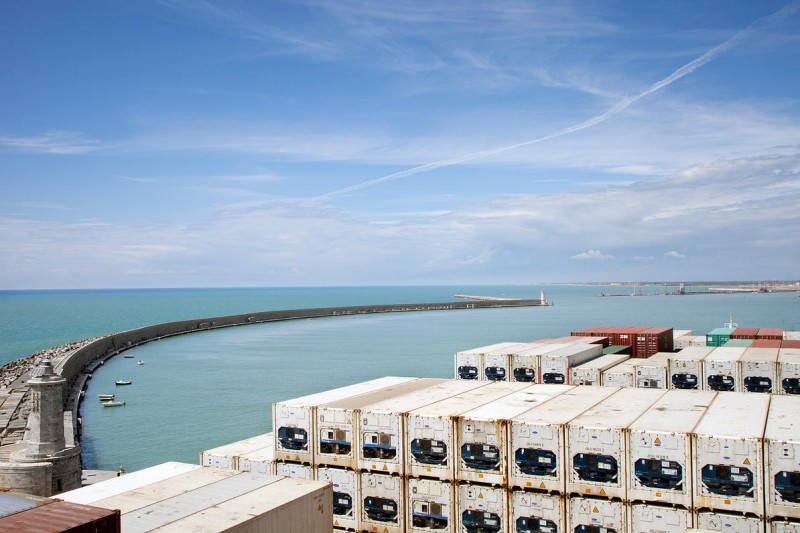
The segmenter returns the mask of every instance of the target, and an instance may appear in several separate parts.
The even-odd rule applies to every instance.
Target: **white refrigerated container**
[[[325,466],[319,466],[315,468],[317,481],[323,481],[331,484],[333,492],[333,526],[336,528],[356,530],[359,526],[359,521],[361,505],[361,499],[359,487],[360,479],[359,473],[350,469],[344,469]]]
[[[697,390],[703,390],[703,361],[714,349],[713,347],[690,345],[673,354],[669,359],[668,364],[668,387],[672,389]],[[705,342],[705,336],[702,336],[703,342]]]
[[[275,465],[275,475],[297,479],[314,480],[314,468],[310,465],[296,463],[276,462]]]
[[[319,405],[373,391],[390,386],[414,380],[419,378],[389,376],[376,379],[293,399],[272,403],[272,417],[276,460],[292,461],[312,464],[314,447],[313,442],[316,431],[315,425],[316,409]]]
[[[202,466],[227,469],[238,470],[238,459],[242,454],[271,445],[274,447],[274,435],[270,432],[217,447],[200,453],[200,463]]]
[[[511,361],[514,354],[524,351],[532,347],[532,343],[509,343],[501,347],[488,350],[483,353],[481,371],[481,379],[492,381],[514,381],[512,374]]]
[[[796,520],[789,520],[779,519],[768,522],[768,533],[800,533],[800,517]]]
[[[405,496],[405,481],[403,477],[367,472],[361,472],[360,477],[360,505],[361,509],[359,525],[360,530],[373,531],[384,533],[405,533],[406,529]]]
[[[633,359],[635,375],[635,388],[668,389],[668,364],[669,358],[674,354],[671,352],[657,352],[649,357]]]
[[[632,358],[628,360],[618,364],[602,372],[601,377],[602,386],[607,386],[625,388],[635,388],[635,362]]]
[[[459,531],[464,532],[473,531],[477,532],[490,531],[494,533],[508,533],[508,493],[505,488],[501,488],[470,484],[459,484],[457,488],[457,520],[461,527]]]
[[[479,380],[487,379],[483,375],[483,354],[490,350],[501,349],[506,346],[517,344],[512,342],[501,342],[490,345],[456,352],[454,358],[454,376],[456,379]]]
[[[521,382],[535,383],[539,382],[539,359],[541,355],[556,351],[569,345],[568,343],[532,343],[528,349],[513,354],[511,358],[511,371],[512,375],[510,380]]]
[[[575,343],[559,349],[555,351],[546,353],[539,356],[539,382],[546,384],[569,384],[571,380],[571,369],[579,365],[602,355],[603,346],[600,344],[591,344]]]
[[[274,442],[262,448],[255,450],[245,452],[238,456],[237,465],[237,469],[241,471],[253,472],[263,474],[276,474],[276,468]]]
[[[677,507],[665,506],[648,503],[636,503],[630,505],[630,524],[632,533],[684,533],[690,528],[693,522],[692,512],[688,509]]]
[[[566,497],[562,494],[554,494],[526,491],[517,489],[510,492],[509,501],[510,514],[509,521],[509,531],[551,532],[566,531]]]
[[[765,529],[765,522],[760,518],[738,514],[712,511],[700,511],[695,513],[695,527],[704,530],[717,531],[727,533],[764,533]]]
[[[567,447],[568,469],[566,479],[566,493],[587,496],[601,496],[609,498],[626,498],[627,461],[628,454],[626,430],[632,423],[664,395],[666,391],[654,389],[625,388],[599,403],[567,423]]]
[[[327,403],[317,407],[315,417],[317,431],[313,436],[314,464],[343,467],[356,469],[358,467],[357,456],[358,443],[356,424],[357,417],[356,413],[361,407],[413,392],[422,390],[448,381],[443,379],[422,378],[393,385],[371,392]]]
[[[455,494],[456,485],[449,481],[427,479],[407,478],[406,507],[407,532],[412,533],[429,533],[433,531],[440,533],[454,533],[460,531],[456,517]]]
[[[781,394],[800,395],[800,348],[781,348],[779,352],[778,361],[777,381],[776,392]]]
[[[691,509],[692,503],[693,472],[692,449],[692,432],[718,393],[711,391],[670,390],[628,427],[629,465],[627,483],[627,500],[632,501],[642,501],[678,505]]]
[[[714,349],[709,355],[704,358],[703,363],[704,378],[703,381],[703,390],[709,390],[733,392],[741,392],[741,381],[739,373],[739,361],[747,348],[739,347],[720,347]]]
[[[509,419],[528,411],[571,389],[570,385],[557,385],[533,384],[524,389],[458,415],[456,423],[456,444],[457,448],[456,477],[457,481],[466,481],[505,486],[507,482],[508,435],[507,430]]]
[[[508,486],[565,493],[566,439],[565,429],[568,422],[620,390],[613,387],[574,387],[568,391],[550,400],[539,406],[511,419],[509,426],[508,464],[509,468]]]
[[[771,398],[764,438],[766,497],[767,517],[800,518],[800,396],[775,395]]]
[[[776,390],[775,384],[777,373],[778,348],[751,348],[746,349],[739,362],[740,367],[739,372],[743,392],[771,393]]]
[[[446,480],[454,479],[457,454],[455,428],[457,417],[461,414],[474,408],[530,386],[528,383],[491,382],[487,385],[408,412],[406,424],[407,431],[406,446],[406,474],[413,477],[428,477]]]
[[[606,354],[575,367],[571,368],[571,385],[601,386],[601,381],[602,373],[630,359],[630,355],[624,354]]]
[[[359,448],[356,452],[359,470],[394,474],[404,474],[407,461],[405,437],[407,433],[406,426],[406,416],[409,411],[488,385],[488,381],[462,380],[449,380],[422,390],[409,393],[365,406],[359,409],[356,417]]]
[[[572,531],[577,533],[592,532],[623,533],[629,531],[628,524],[628,512],[625,504],[620,501],[586,497],[572,497],[568,499],[567,512],[567,531]]]
[[[770,400],[770,395],[759,395],[739,393],[723,393],[717,395],[694,430],[693,449],[695,479],[693,493],[693,508],[748,513],[760,517],[764,515],[764,494],[762,438],[764,434]]]

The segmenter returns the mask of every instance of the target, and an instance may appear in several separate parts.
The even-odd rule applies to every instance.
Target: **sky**
[[[790,280],[800,276],[800,2],[733,0],[605,1],[333,1],[87,0],[79,2],[0,2],[0,289],[568,283],[597,281]]]

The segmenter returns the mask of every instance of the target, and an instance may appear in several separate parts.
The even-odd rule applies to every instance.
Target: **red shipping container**
[[[756,337],[758,339],[782,340],[783,336],[783,330],[779,328],[760,328]]]
[[[13,514],[0,519],[0,531],[19,533],[121,533],[121,515],[119,510],[112,510],[62,501],[54,501],[53,503]]]
[[[800,340],[783,340],[781,343],[781,348],[800,348]]]
[[[737,328],[730,336],[731,339],[756,339],[760,328]]]
[[[756,339],[751,346],[753,348],[782,348],[782,340],[766,339]]]

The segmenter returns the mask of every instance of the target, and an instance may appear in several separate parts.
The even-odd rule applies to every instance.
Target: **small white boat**
[[[132,383],[132,381],[126,380],[116,380],[115,383],[117,385],[131,385]]]
[[[113,394],[98,394],[98,397],[100,401],[109,401],[114,399],[115,395]]]
[[[144,361],[140,360],[138,362],[137,360],[137,365],[144,365]]]
[[[105,401],[101,404],[105,407],[110,407],[123,406],[125,405],[125,401]]]

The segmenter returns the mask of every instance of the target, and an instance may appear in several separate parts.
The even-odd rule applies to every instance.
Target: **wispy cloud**
[[[102,144],[98,140],[84,137],[82,134],[74,132],[52,131],[36,137],[16,137],[0,136],[0,148],[23,151],[59,154],[79,154],[91,152],[101,148]]]
[[[666,252],[664,255],[665,258],[671,258],[682,259],[686,258],[686,255],[685,255],[673,250],[673,251]]]
[[[571,259],[584,260],[603,260],[614,259],[614,256],[610,255],[604,254],[599,250],[590,249],[584,252],[571,256]]]

